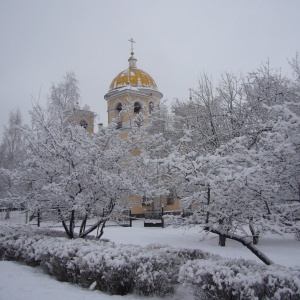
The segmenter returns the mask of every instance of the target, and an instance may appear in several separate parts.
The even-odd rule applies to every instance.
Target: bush
[[[173,249],[165,246],[153,245],[146,247],[127,245],[117,245],[108,241],[75,239],[75,240],[66,239],[62,234],[43,229],[33,229],[28,226],[19,226],[9,227],[1,226],[0,231],[0,254],[2,259],[12,259],[26,262],[31,264],[40,265],[50,274],[56,276],[58,280],[72,282],[87,288],[96,282],[96,288],[105,292],[122,295],[134,292],[143,295],[149,295],[156,294],[162,296],[173,293],[178,281],[179,268],[185,261],[193,259],[205,259],[212,256],[199,250]]]
[[[196,299],[247,299],[251,300],[258,299],[286,299],[293,300],[299,299],[300,295],[300,268],[289,268],[277,265],[267,266],[259,264],[253,261],[240,259],[223,259],[222,261],[200,260],[189,261],[181,267],[179,277],[179,282],[192,291]]]
[[[226,259],[197,250],[181,249],[175,249],[167,246],[151,245],[145,247],[129,245],[117,245],[106,240],[99,241],[91,238],[70,240],[61,232],[32,228],[28,226],[0,226],[0,258],[23,261],[32,265],[40,265],[50,274],[55,276],[60,280],[78,284],[84,287],[92,286],[99,290],[113,294],[123,295],[134,292],[141,295],[151,295],[155,294],[161,296],[173,294],[176,288],[180,284],[190,291],[196,299],[232,299],[287,299],[291,300],[300,299],[300,267],[290,268],[277,265],[265,266],[249,260],[235,259]]]

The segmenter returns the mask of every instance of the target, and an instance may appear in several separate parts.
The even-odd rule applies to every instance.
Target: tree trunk
[[[69,238],[71,238],[70,232],[64,219],[61,213],[61,211],[59,207],[58,209],[58,213],[61,220],[63,226],[65,230],[65,231]]]
[[[274,264],[272,260],[271,260],[265,255],[257,248],[253,245],[252,244],[252,239],[245,237],[240,236],[236,234],[232,234],[228,233],[222,231],[217,228],[210,226],[209,229],[209,231],[216,234],[225,236],[227,238],[235,240],[239,242],[245,246],[256,256],[267,265],[269,265]]]
[[[90,233],[96,229],[99,228],[99,227],[101,224],[106,222],[107,221],[107,217],[106,219],[102,219],[97,222],[88,229],[81,234],[80,238],[84,238]]]
[[[37,215],[37,226],[40,227],[41,218],[40,214],[40,210],[38,210]]]
[[[219,246],[224,247],[226,246],[226,236],[223,234],[219,234]],[[224,224],[223,223],[223,219],[220,219],[219,222],[220,225]]]
[[[10,217],[10,208],[7,208],[6,212],[5,219],[9,219]]]
[[[85,237],[94,230],[97,229],[99,232],[99,228],[100,228],[100,232],[98,233],[97,231],[97,238],[99,235],[99,239],[103,234],[103,230],[105,226],[106,221],[110,218],[106,217],[109,216],[113,209],[115,205],[114,201],[112,198],[109,204],[106,208],[105,212],[105,214],[103,210],[103,215],[105,215],[105,217],[97,222],[88,229],[81,234],[80,237],[80,238],[84,238]]]
[[[100,239],[104,232],[105,225],[107,220],[103,220],[105,221],[103,223],[99,225],[97,232],[97,238]],[[100,227],[100,232],[98,232],[99,230]]]
[[[249,228],[251,232],[253,240],[253,244],[256,245],[258,244],[259,240],[259,233],[253,225],[253,224],[250,223]]]
[[[75,216],[75,212],[76,211],[72,210],[70,220],[69,230],[70,234],[70,238],[74,238],[74,228]]]
[[[82,234],[84,231],[85,231],[87,219],[88,215],[86,214],[84,219],[81,224],[79,235],[80,238]]]
[[[223,235],[219,235],[219,244],[221,247],[225,247],[226,245],[226,237]]]
[[[207,195],[207,205],[209,208],[210,202],[210,186],[208,186]],[[207,211],[206,214],[206,218],[205,222],[206,224],[209,223],[209,211]],[[204,229],[207,230],[209,229],[205,227]]]

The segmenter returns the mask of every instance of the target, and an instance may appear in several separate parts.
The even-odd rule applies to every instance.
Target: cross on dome
[[[128,68],[119,73],[113,80],[109,88],[110,92],[112,90],[118,89],[129,86],[134,87],[141,88],[145,88],[152,89],[158,91],[157,86],[154,80],[148,73],[143,70],[137,68],[137,60],[134,56],[134,45],[133,45],[135,42],[133,38],[132,38],[128,40],[131,44],[131,55],[128,60],[129,64]]]
[[[135,43],[135,42],[132,37],[131,39],[127,41],[131,42],[131,57],[128,59],[129,63],[129,69],[134,68],[136,68],[136,63],[137,59],[133,56],[134,54],[133,43]],[[130,72],[128,72],[128,82],[130,82],[129,76],[130,78]]]
[[[133,49],[134,51],[133,47],[133,43],[136,43],[133,39],[132,37],[131,39],[127,41],[131,42],[131,55],[135,54],[134,53],[134,52]]]

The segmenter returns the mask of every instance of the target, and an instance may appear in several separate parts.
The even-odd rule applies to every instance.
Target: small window
[[[122,111],[122,103],[119,103],[116,108],[117,111],[120,112]]]
[[[167,205],[171,205],[174,204],[175,196],[174,191],[173,193],[172,189],[167,197]]]
[[[151,114],[153,112],[154,108],[154,103],[151,101],[149,104],[149,114]]]
[[[141,107],[140,103],[136,102],[134,104],[134,112],[135,114],[139,114],[141,109]]]
[[[148,197],[144,196],[142,198],[142,206],[150,206],[151,204],[151,202]]]
[[[88,124],[86,120],[85,120],[81,120],[79,123],[81,127],[85,128],[86,130],[88,126]]]
[[[118,105],[116,107],[118,121],[117,123],[117,127],[115,128],[119,129],[122,128],[122,118],[121,114],[122,108],[122,103],[118,103]]]

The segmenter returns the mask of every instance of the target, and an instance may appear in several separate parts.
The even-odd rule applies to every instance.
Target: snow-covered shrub
[[[180,266],[188,260],[195,259],[203,259],[211,256],[201,251],[182,249],[173,249],[159,245],[150,245],[146,247],[127,245],[116,245],[112,243],[106,243],[103,247],[88,245],[81,247],[77,254],[77,258],[73,262],[77,267],[80,266],[80,273],[78,282],[86,287],[90,286],[92,282],[97,282],[97,286],[100,290],[122,295],[133,292],[144,295],[150,295],[154,294],[161,295],[172,294],[174,291],[174,287],[178,282],[178,274]]]
[[[116,245],[112,242],[87,239],[77,239],[73,240],[67,239],[60,233],[54,233],[48,230],[17,226],[12,227],[0,226],[0,259],[15,259],[33,264],[39,264],[50,274],[56,276],[59,280],[75,283],[85,287],[93,286],[98,289],[109,293],[123,295],[134,291],[139,294],[146,295],[156,294],[161,295],[172,294],[178,282],[178,275],[180,266],[189,260],[198,259],[206,259],[213,256],[199,250],[173,249],[167,246],[153,245],[146,247],[131,245]]]
[[[2,259],[8,260],[12,260],[25,261],[26,263],[39,265],[39,262],[35,258],[35,253],[34,248],[32,244],[39,240],[39,237],[32,235],[29,239],[26,233],[24,235],[24,231],[29,234],[31,233],[25,226],[24,230],[23,232],[19,231],[17,226],[14,228],[8,228],[4,233],[4,230],[1,230],[2,234],[1,235],[0,254]]]
[[[174,287],[178,282],[178,274],[179,268],[185,261],[196,259],[205,259],[210,256],[197,250],[181,249],[173,249],[169,247],[163,247],[160,245],[149,245],[145,252],[141,252],[138,257],[139,262],[140,262],[136,271],[136,289],[140,294],[147,295],[157,294],[162,295],[170,294],[174,292]]]
[[[255,262],[239,259],[224,259],[219,261],[205,260],[199,260],[189,261],[181,267],[179,277],[179,282],[192,291],[196,299],[247,299],[251,300],[258,299],[299,299],[300,295],[300,268],[289,268],[277,265],[269,266],[260,265]]]
[[[35,244],[36,259],[40,261],[40,265],[41,265],[46,269],[49,274],[56,276],[58,280],[63,281],[68,281],[73,283],[77,283],[76,272],[72,267],[71,269],[73,259],[77,256],[78,247],[80,247],[76,241],[72,240],[66,242],[66,238],[52,238],[46,237],[41,239]]]
[[[263,276],[265,289],[264,291],[265,295],[272,299],[289,299],[293,300],[300,299],[300,269],[296,267],[292,268],[287,268],[282,266],[278,266],[274,265],[274,266],[269,267],[266,271]]]
[[[73,263],[80,268],[79,281],[82,285],[86,287],[90,286],[92,282],[97,282],[97,289],[114,294],[124,295],[133,291],[135,275],[136,264],[133,257],[141,250],[139,247],[128,246],[124,245],[123,248],[112,243],[106,243],[100,247],[97,245],[83,245],[80,249],[76,258]]]
[[[65,234],[44,229],[38,229],[27,226],[0,226],[0,259],[11,259],[23,261],[30,264],[42,266],[48,273],[55,276],[60,280],[75,283],[85,287],[92,287],[113,294],[118,294],[122,295],[133,292],[143,295],[158,295],[162,296],[174,293],[176,287],[180,284],[192,291],[196,299],[252,299],[300,299],[300,267],[288,268],[276,265],[268,266],[262,265],[252,261],[239,259],[238,260],[224,259],[216,255],[210,255],[199,250],[175,249],[168,246],[152,245],[145,247],[134,245],[117,245],[111,242],[92,239],[67,239]]]

